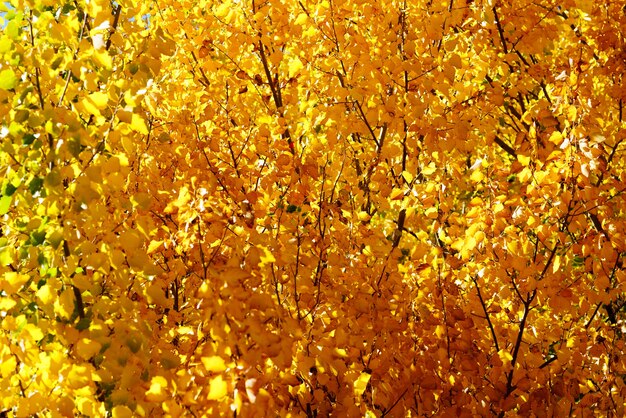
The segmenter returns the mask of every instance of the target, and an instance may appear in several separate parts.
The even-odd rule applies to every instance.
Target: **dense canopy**
[[[624,2],[579,0],[265,0],[13,0],[4,4],[0,59],[0,416],[30,417],[285,416],[320,417],[497,416],[624,416],[626,400],[626,213],[625,129],[626,9]]]

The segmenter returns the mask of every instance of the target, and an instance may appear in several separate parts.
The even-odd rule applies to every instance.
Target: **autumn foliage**
[[[15,0],[4,4],[0,56],[0,417],[291,416],[295,417],[516,416],[623,416],[626,412],[626,173],[624,103],[626,99],[626,9],[622,1],[548,0],[192,0]]]

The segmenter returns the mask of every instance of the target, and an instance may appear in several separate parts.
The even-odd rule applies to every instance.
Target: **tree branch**
[[[495,5],[492,9],[496,22],[497,28],[502,45],[505,53],[508,54],[508,49],[507,47],[503,29]]]
[[[506,152],[514,158],[517,159],[517,155],[515,150],[509,145],[503,141],[500,137],[496,136],[493,141],[499,146]]]
[[[476,287],[480,303],[482,307],[485,314],[485,317],[488,323],[489,328],[493,338],[496,352],[500,351],[498,342],[494,327],[490,319],[490,317],[484,300],[476,279],[475,277],[472,277],[472,280]]]

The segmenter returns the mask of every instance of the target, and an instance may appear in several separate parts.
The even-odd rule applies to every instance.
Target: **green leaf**
[[[44,181],[41,177],[35,177],[29,184],[29,190],[33,196],[34,195],[40,191],[43,185]]]
[[[16,86],[17,82],[17,78],[13,70],[7,69],[0,71],[0,89],[4,90],[8,90],[12,89]]]
[[[9,197],[12,196],[17,189],[17,187],[10,183],[8,183],[5,189],[4,194]]]
[[[77,159],[82,149],[82,146],[80,142],[80,139],[76,138],[70,138],[68,141],[67,145],[68,149],[72,156],[76,157]]]
[[[33,134],[26,134],[22,139],[23,145],[27,146],[28,145],[32,144],[36,138]]]
[[[573,264],[572,262],[573,267],[579,267],[583,266],[585,261],[583,256],[575,256],[573,259]]]
[[[67,14],[71,11],[75,10],[75,7],[69,2],[65,4],[64,4],[62,8],[62,14]]]
[[[30,241],[31,245],[36,246],[37,246],[43,243],[45,239],[45,235],[46,235],[45,231],[35,231],[31,233],[30,237]]]
[[[0,215],[3,215],[7,213],[11,205],[12,200],[12,196],[7,195],[0,197]]]
[[[11,20],[7,25],[5,29],[5,33],[6,33],[8,37],[15,40],[19,37],[20,27],[20,22],[16,20]]]
[[[80,331],[84,330],[89,329],[91,321],[91,319],[87,317],[84,317],[79,320],[76,325],[75,328]]]

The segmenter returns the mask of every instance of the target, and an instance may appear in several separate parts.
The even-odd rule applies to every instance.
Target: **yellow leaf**
[[[109,52],[105,49],[100,51],[95,51],[94,49],[93,56],[93,57],[97,64],[101,65],[104,69],[111,70],[112,68],[112,57],[107,53]]]
[[[133,415],[133,413],[127,406],[123,405],[118,405],[112,408],[112,417],[115,418],[131,418]]]
[[[217,8],[215,12],[215,16],[219,18],[223,18],[224,17],[231,11],[231,7],[233,7],[228,3],[226,2],[217,7]]]
[[[371,376],[369,373],[362,372],[354,383],[354,394],[360,397],[362,395],[366,388]]]
[[[529,165],[531,159],[529,156],[518,154],[517,157],[518,160],[522,166],[526,166],[525,167]]]
[[[558,146],[563,142],[563,136],[561,133],[561,132],[556,131],[552,133],[549,139],[549,141],[553,143]]]
[[[165,292],[162,286],[156,283],[152,283],[151,285],[147,287],[146,292],[147,297],[148,295],[148,301],[162,307],[169,307],[169,300],[165,297]]]
[[[14,262],[15,256],[15,249],[11,246],[7,246],[0,249],[0,266],[7,266],[12,263]],[[2,214],[2,210],[0,208],[0,214]]]
[[[267,247],[261,246],[257,246],[263,250],[264,254],[264,255],[259,256],[261,261],[259,265],[262,267],[267,264],[276,262],[276,260],[272,253],[271,253]]]
[[[429,207],[424,213],[428,219],[436,219],[438,216],[438,208],[434,207]]]
[[[151,241],[148,247],[147,252],[149,254],[150,254],[154,252],[158,249],[163,246],[164,241],[160,240],[158,241]]]
[[[86,416],[95,416],[94,411],[95,409],[93,400],[86,397],[82,397],[76,400],[76,402],[77,408],[80,413]]]
[[[125,178],[118,172],[114,172],[109,175],[108,175],[106,179],[106,184],[111,187],[110,188],[111,190],[115,190],[115,191],[123,189],[125,181]]]
[[[389,199],[392,200],[399,200],[403,198],[404,196],[404,191],[398,188],[394,188],[389,196]]]
[[[348,357],[348,354],[346,350],[342,348],[334,348],[333,353],[334,354],[339,357],[341,358],[345,358]]]
[[[295,25],[301,25],[305,23],[308,19],[308,17],[306,13],[300,13],[294,22]]]
[[[558,272],[561,265],[561,256],[557,255],[554,259],[552,271],[554,273]]]
[[[91,102],[97,109],[101,110],[106,108],[108,103],[108,99],[109,99],[107,94],[103,92],[97,92],[90,94],[87,98],[87,100]]]
[[[0,287],[3,291],[9,295],[16,293],[21,289],[24,284],[28,281],[29,277],[28,275],[20,274],[16,272],[5,272],[3,278],[0,278]]]
[[[162,376],[154,376],[151,380],[150,388],[145,394],[147,400],[151,402],[161,402],[167,399],[169,395],[166,391],[168,384],[167,380]]]
[[[474,183],[477,183],[483,180],[484,178],[484,174],[479,170],[474,170],[471,175],[470,178]]]
[[[279,50],[277,50],[269,56],[269,61],[276,66],[278,66],[281,62],[283,57],[283,53]]]
[[[5,377],[11,376],[15,373],[17,362],[17,360],[15,356],[8,356],[3,358],[3,359],[0,363],[0,376]]]
[[[43,305],[47,305],[53,303],[56,296],[51,290],[50,285],[46,284],[37,290],[36,295],[40,300]]]
[[[55,308],[55,312],[64,319],[69,319],[74,311],[74,295],[72,289],[66,288],[61,294],[54,304]]]
[[[295,57],[289,61],[288,68],[288,73],[290,78],[291,78],[297,75],[304,66],[299,58]]]
[[[530,179],[532,175],[532,173],[529,167],[525,167],[518,175],[518,180],[519,178],[520,183],[524,183]]]
[[[8,90],[13,89],[16,85],[18,80],[13,70],[9,69],[4,70],[0,71],[0,90]]]
[[[194,328],[187,326],[181,326],[176,330],[179,335],[194,335],[195,331]]]
[[[132,115],[131,128],[131,129],[142,134],[147,135],[148,133],[148,129],[143,118],[139,115],[135,113]]]
[[[226,365],[224,361],[221,357],[217,356],[212,356],[208,357],[202,357],[201,360],[203,364],[207,371],[212,372],[221,372],[226,369]]]
[[[227,383],[223,379],[221,375],[211,379],[209,389],[208,400],[217,400],[225,396],[228,392]]]
[[[466,260],[470,257],[470,253],[476,246],[476,241],[475,237],[468,237],[465,241],[463,246],[464,254],[463,252],[462,257],[465,261]]]
[[[41,329],[36,326],[37,325],[30,323],[28,323],[24,326],[23,331],[29,334],[33,341],[38,341],[42,339],[43,339],[44,335]]]
[[[432,174],[437,170],[436,165],[434,162],[430,162],[429,165],[421,170],[421,174],[425,176],[427,176]]]
[[[86,366],[78,365],[72,365],[70,370],[67,376],[67,384],[69,388],[76,389],[80,389],[84,387],[89,385],[92,380],[91,372],[89,370]]]
[[[97,117],[101,115],[99,110],[95,105],[89,98],[90,97],[84,97],[77,103],[76,104],[76,110],[81,113],[89,114],[93,115]]]
[[[0,312],[5,312],[13,308],[17,303],[15,300],[5,297],[0,297]]]
[[[187,187],[181,187],[178,196],[176,200],[169,203],[164,210],[165,213],[175,213],[179,208],[183,207],[191,200],[191,196]]]
[[[371,217],[367,212],[363,211],[360,211],[357,216],[360,221],[365,222],[369,221],[371,218]]]
[[[513,357],[512,356],[507,350],[501,349],[498,353],[498,355],[503,363],[512,361]]]
[[[460,238],[456,240],[451,244],[451,248],[457,251],[461,251],[461,250],[466,242],[462,239]]]
[[[446,334],[445,328],[443,326],[439,325],[438,324],[435,328],[435,335],[439,338],[441,338],[445,336]]]
[[[105,2],[101,0],[92,0],[88,2],[86,2],[86,12],[91,16],[98,16],[103,10],[106,6],[105,7]]]
[[[567,109],[566,113],[567,117],[568,120],[573,122],[576,119],[577,115],[577,108],[574,106],[569,106]]]
[[[76,343],[75,350],[78,356],[84,360],[88,360],[98,353],[102,347],[102,346],[99,342],[91,340],[86,338],[82,338]]]

